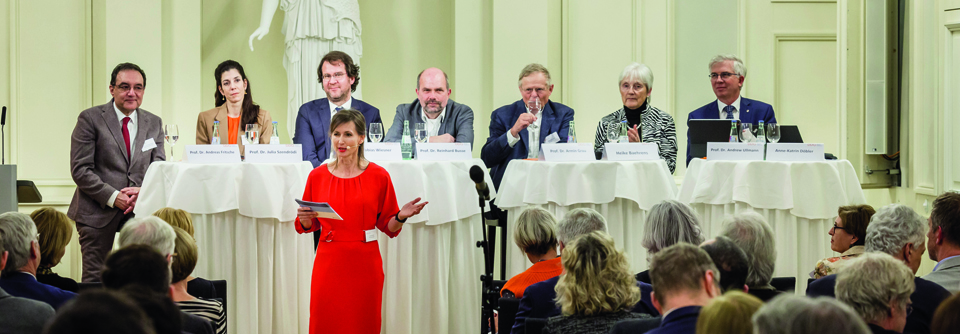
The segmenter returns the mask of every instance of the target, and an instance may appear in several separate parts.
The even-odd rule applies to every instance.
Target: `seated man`
[[[939,261],[931,273],[927,274],[922,278],[938,284],[954,294],[960,292],[960,193],[954,192],[946,192],[938,197],[933,204],[933,209],[928,220],[930,226],[926,237],[930,240],[927,246],[931,260]]]
[[[46,333],[70,334],[107,333],[122,334],[140,334],[155,333],[151,326],[153,322],[137,304],[128,296],[122,293],[101,289],[92,289],[81,294],[75,299],[67,303],[53,319],[47,328]],[[39,329],[34,333],[40,333]]]
[[[415,136],[415,124],[424,124],[427,142],[434,143],[450,143],[457,142],[473,144],[473,123],[474,117],[472,109],[468,106],[461,104],[449,99],[452,89],[450,89],[446,73],[437,68],[429,68],[419,73],[416,92],[418,98],[411,103],[398,105],[392,125],[386,135],[384,142],[400,142],[404,130],[403,127],[404,121],[409,121],[409,132],[411,136]],[[415,137],[411,137],[415,154],[417,141]]]
[[[738,120],[742,123],[749,123],[756,127],[762,119],[766,124],[777,123],[772,105],[762,102],[741,97],[740,92],[745,80],[746,68],[742,60],[733,55],[718,55],[711,60],[709,64],[711,84],[717,99],[691,112],[688,116],[688,121],[692,119],[719,119]],[[692,158],[690,147],[689,132],[688,134],[687,143],[687,154],[686,163],[688,166]]]
[[[773,231],[762,216],[755,212],[746,212],[724,219],[719,235],[729,238],[747,255],[749,268],[747,279],[748,293],[766,302],[781,293],[770,285],[775,267],[776,249]]]
[[[821,297],[815,298],[785,294],[774,299],[759,309],[752,318],[753,333],[760,334],[821,334],[830,333],[869,334],[870,330],[856,312],[848,306],[832,298]]]
[[[54,314],[53,308],[48,304],[38,301],[25,298],[13,297],[0,288],[0,322],[4,327],[4,332],[15,333],[40,333],[49,319],[53,318]],[[5,246],[3,238],[0,238],[0,271],[3,271],[7,263],[9,252]],[[1,227],[0,234],[3,234]]]
[[[167,262],[170,262],[175,249],[175,243],[176,235],[172,227],[167,223],[158,217],[154,216],[149,216],[142,218],[135,218],[128,222],[120,231],[118,242],[120,248],[127,247],[133,245],[143,245],[148,246],[166,258]]]
[[[868,325],[874,334],[900,333],[904,330],[910,306],[910,297],[915,289],[912,270],[903,263],[887,254],[876,252],[869,252],[855,258],[843,269],[837,275],[836,291],[838,300],[852,307]]]
[[[746,253],[728,238],[723,236],[716,236],[718,237],[703,242],[700,246],[712,259],[720,274],[720,286],[723,292],[732,291],[749,291],[746,281],[749,271],[749,266]]]
[[[46,303],[55,309],[60,307],[63,303],[75,297],[75,293],[67,291],[38,282],[36,278],[36,274],[41,258],[40,248],[36,226],[30,217],[25,214],[16,212],[7,212],[0,215],[0,244],[4,245],[2,251],[7,253],[7,260],[0,283],[0,288],[13,296],[26,298]]]

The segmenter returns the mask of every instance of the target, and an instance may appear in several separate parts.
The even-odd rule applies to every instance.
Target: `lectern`
[[[4,164],[0,166],[0,213],[9,212],[18,210],[18,203],[37,203],[42,202],[42,197],[32,181],[21,180],[17,181],[17,176],[16,165],[10,165]]]

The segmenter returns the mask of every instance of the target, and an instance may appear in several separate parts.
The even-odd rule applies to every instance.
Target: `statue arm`
[[[251,51],[253,51],[253,39],[261,40],[269,31],[272,19],[279,5],[279,0],[263,0],[261,17],[259,26],[250,36],[248,42]]]

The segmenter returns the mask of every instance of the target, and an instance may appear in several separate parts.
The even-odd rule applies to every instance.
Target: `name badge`
[[[767,161],[824,161],[824,144],[820,143],[771,143],[767,145]]]
[[[426,161],[447,161],[472,160],[472,151],[470,143],[418,143],[416,146],[416,156],[417,160]]]
[[[557,143],[555,144],[540,144],[540,156],[538,160],[544,161],[557,162],[593,161],[596,159],[592,143]]]
[[[250,145],[244,146],[245,153],[244,156],[246,162],[257,163],[294,163],[303,161],[302,150],[301,144],[271,145],[259,144],[261,145]]]
[[[402,161],[401,147],[399,143],[394,142],[388,143],[364,143],[364,156],[367,160],[376,162],[385,161]]]
[[[372,229],[368,230],[364,230],[365,236],[365,242],[370,242],[377,241],[377,230],[375,229]]]
[[[659,152],[659,145],[654,143],[608,143],[604,145],[603,152],[603,160],[618,161],[631,161],[654,160],[660,159]]]
[[[241,163],[239,147],[238,145],[186,145],[184,155],[186,162],[193,163]]]
[[[763,144],[759,143],[740,143],[718,142],[707,142],[707,160],[722,160],[745,161],[762,161],[764,158]]]

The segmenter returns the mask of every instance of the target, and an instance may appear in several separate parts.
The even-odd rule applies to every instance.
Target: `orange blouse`
[[[500,292],[502,297],[504,290],[509,290],[515,294],[516,298],[521,298],[526,288],[531,285],[560,275],[562,272],[561,258],[559,257],[554,259],[538,262],[523,272],[509,279]]]
[[[228,117],[228,144],[233,145],[237,144],[238,138],[238,134],[240,122],[240,117]]]

